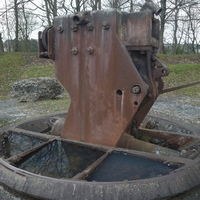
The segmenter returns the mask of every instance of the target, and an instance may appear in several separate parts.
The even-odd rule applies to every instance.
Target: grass
[[[52,66],[33,66],[31,67],[26,69],[22,75],[21,75],[20,79],[26,79],[38,77],[54,77],[54,67]]]
[[[3,127],[8,126],[10,124],[6,121],[0,121],[0,128]]]
[[[34,102],[19,103],[25,107],[23,108],[30,110],[30,109],[36,112],[38,116],[39,115],[44,115],[44,113],[47,114],[59,112],[66,112],[70,103],[70,98],[66,97],[68,98],[59,98],[52,100],[47,100],[37,101],[33,103]]]
[[[0,77],[0,99],[6,99],[10,98],[10,85],[14,83],[16,81],[22,79],[27,79],[35,77],[46,77],[44,76],[54,77],[54,69],[53,65],[34,65],[34,59],[38,59],[36,54],[34,53],[1,53],[0,56],[0,72],[1,70]]]
[[[22,79],[28,79],[34,77],[46,77],[44,76],[54,77],[54,67],[52,63],[50,63],[48,59],[39,59],[36,53],[0,53],[0,99],[7,99],[11,98],[10,95],[10,85],[16,81]],[[163,79],[167,88],[185,84],[200,80],[200,55],[158,55],[159,58],[164,62],[171,72],[169,76],[164,78]],[[200,97],[200,85],[189,88],[186,88],[172,93],[174,94],[185,95],[189,96]]]
[[[200,55],[196,54],[180,54],[176,55],[168,54],[159,54],[158,57],[161,61],[167,65],[182,64],[196,64],[200,63]]]
[[[20,54],[9,53],[11,54],[4,53],[6,54],[0,54],[0,72],[1,70],[0,77],[0,81],[1,79],[0,86],[0,96],[4,96],[8,94],[9,89],[9,85],[13,82],[19,78],[21,71],[23,71],[23,65],[25,61],[18,55]]]
[[[200,81],[200,64],[177,64],[175,65],[169,65],[168,67],[170,71],[170,74],[166,77],[163,79],[165,84],[165,88],[173,87],[181,85],[188,84],[194,82]],[[195,86],[187,88],[186,88],[172,92],[170,93],[176,94],[195,97],[200,97],[200,84]]]

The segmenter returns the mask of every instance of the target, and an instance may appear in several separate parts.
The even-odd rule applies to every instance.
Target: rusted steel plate
[[[192,143],[196,141],[197,142],[199,142],[199,137],[195,138],[195,136],[191,136],[187,134],[181,134],[164,131],[157,130],[151,129],[140,128],[139,131],[141,133],[141,137],[147,138],[151,140],[151,138],[154,140],[160,140],[160,143],[164,146],[169,145],[174,146],[175,149],[179,149],[180,148],[184,145]],[[159,141],[158,142],[159,144]]]
[[[48,27],[41,33],[39,33],[39,49],[41,57],[47,57],[55,60],[56,74],[58,79],[68,92],[71,98],[71,103],[63,130],[61,136],[69,139],[110,146],[115,146],[126,129],[134,122],[136,130],[138,128],[163,88],[163,84],[161,77],[168,75],[168,71],[166,67],[162,65],[155,56],[158,48],[159,32],[159,20],[155,19],[152,10],[136,13],[124,13],[113,10],[108,11],[104,11],[84,12],[55,18],[53,27]]]
[[[136,47],[144,47],[153,46],[157,47],[158,43],[159,37],[157,34],[152,35],[153,33],[157,33],[157,30],[153,30],[158,28],[159,26],[159,20],[154,19],[154,23],[152,23],[153,16],[153,12],[140,12],[136,13],[133,13],[131,16],[128,12],[123,15],[127,15],[122,18],[122,30],[120,33],[120,37],[125,45],[127,46]],[[157,45],[152,45],[156,43]]]
[[[110,146],[115,146],[135,114],[147,93],[147,88],[138,71],[133,63],[129,54],[121,40],[119,39],[118,32],[121,28],[119,24],[120,13],[116,11],[110,12],[97,12],[91,13],[89,24],[85,24],[77,25],[73,15],[59,18],[59,17],[54,20],[55,37],[55,58],[56,74],[58,79],[70,94],[71,102],[65,124],[61,136],[65,138],[81,141],[86,141],[90,143],[102,144]],[[131,92],[134,86],[138,87],[138,92]],[[63,31],[60,33],[57,27],[63,27]],[[77,26],[77,30],[71,29]]]

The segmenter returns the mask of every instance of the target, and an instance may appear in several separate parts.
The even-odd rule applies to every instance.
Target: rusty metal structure
[[[56,74],[57,78],[68,92],[71,98],[71,102],[67,117],[61,137],[74,140],[110,146],[116,146],[123,133],[128,129],[130,124],[134,125],[131,130],[131,134],[135,134],[133,130],[138,128],[156,99],[163,88],[163,84],[161,77],[166,76],[168,72],[167,68],[161,64],[155,56],[158,48],[159,34],[159,20],[154,18],[153,12],[149,11],[137,13],[122,13],[115,10],[110,11],[84,12],[69,16],[55,18],[53,27],[50,27],[40,35],[40,56],[50,58],[55,60]]]
[[[197,134],[199,130],[189,126],[158,117],[147,115],[158,95],[179,88],[165,89],[161,78],[168,75],[169,71],[156,57],[159,40],[159,21],[155,16],[161,11],[147,2],[139,13],[130,13],[120,12],[116,10],[85,12],[55,18],[52,26],[39,33],[39,56],[43,58],[49,58],[55,61],[56,76],[70,96],[71,102],[68,113],[53,114],[23,122],[9,128],[0,134],[0,182],[18,192],[40,199],[119,199],[160,199],[184,193],[200,184],[200,177],[199,173],[200,165],[200,138]],[[170,125],[171,131],[167,130]]]

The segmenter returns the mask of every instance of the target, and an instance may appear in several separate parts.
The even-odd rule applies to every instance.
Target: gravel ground
[[[150,112],[150,113],[157,114],[167,117],[168,117],[171,119],[179,120],[187,123],[191,124],[200,129],[200,98],[192,98],[184,96],[160,96],[155,103],[153,107]]]
[[[150,114],[158,114],[165,117],[169,117],[172,119],[180,120],[193,125],[200,129],[200,99],[198,98],[192,98],[184,96],[160,96],[155,103],[153,107],[150,112]],[[12,99],[8,100],[4,100],[0,101],[0,130],[6,125],[12,124],[25,119],[37,116],[42,114],[45,115],[45,110],[41,111],[41,107],[34,107],[34,103],[33,102],[33,107],[29,106],[28,108],[24,103],[18,103],[16,99]],[[48,108],[48,114],[51,113],[51,108]],[[61,111],[65,110],[66,109],[61,107]]]

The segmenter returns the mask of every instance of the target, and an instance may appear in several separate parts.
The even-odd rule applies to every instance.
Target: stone
[[[21,102],[25,102],[42,100],[47,99],[54,99],[59,95],[61,95],[64,91],[64,90],[60,84],[56,79],[49,77],[40,77],[38,78],[34,78],[21,80],[16,82],[12,85],[11,86],[11,93],[13,97],[18,99]]]

